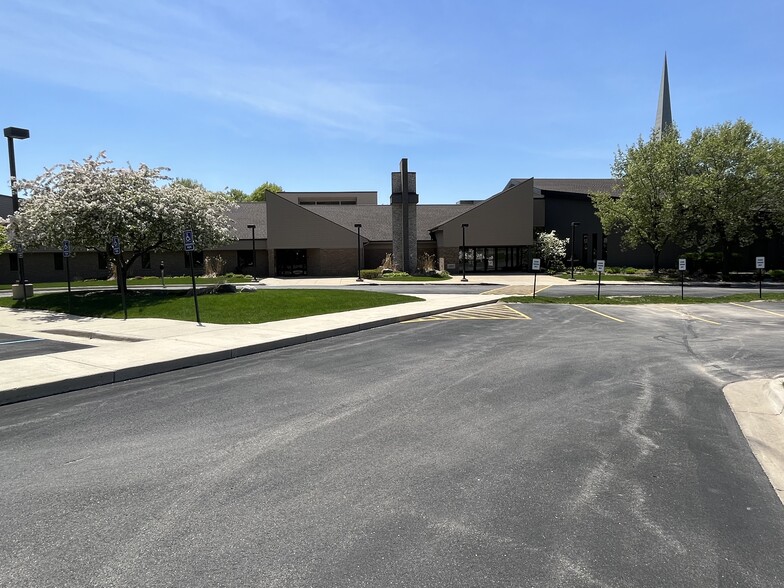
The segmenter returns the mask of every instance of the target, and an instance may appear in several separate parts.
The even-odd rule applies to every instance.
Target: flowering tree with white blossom
[[[136,259],[154,251],[175,251],[183,249],[183,230],[192,229],[196,250],[231,241],[235,232],[227,213],[233,204],[225,195],[208,191],[201,186],[192,186],[173,181],[163,174],[168,168],[152,168],[142,163],[138,168],[114,168],[103,152],[96,157],[88,157],[84,161],[58,165],[46,170],[34,180],[19,180],[15,187],[28,198],[20,200],[20,209],[10,220],[11,243],[30,247],[60,247],[65,239],[70,240],[73,249],[81,248],[106,253],[118,270],[118,288],[124,289],[127,272]],[[115,257],[111,245],[113,235],[119,237],[122,249],[121,254]]]

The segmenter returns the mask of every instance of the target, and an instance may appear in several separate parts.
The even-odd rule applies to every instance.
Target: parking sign
[[[605,270],[605,261],[603,260],[597,260],[596,263],[596,271],[602,274]]]
[[[539,271],[540,269],[540,260],[539,258],[536,258],[532,259],[532,270],[535,271]]]
[[[71,253],[71,249],[70,242],[69,240],[64,240],[63,242],[62,251],[63,257],[70,257]]]
[[[765,269],[765,257],[756,257],[756,269]]]
[[[684,258],[680,258],[678,261],[678,267],[679,271],[686,271],[686,261],[688,261]]]
[[[186,252],[194,251],[195,247],[194,245],[193,230],[185,230],[183,234],[183,239]]]
[[[121,251],[120,241],[118,236],[113,236],[112,239],[111,244],[114,256],[115,255],[116,256],[120,255]]]

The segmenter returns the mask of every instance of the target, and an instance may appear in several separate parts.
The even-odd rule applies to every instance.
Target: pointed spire
[[[660,138],[663,132],[672,126],[672,118],[668,77],[667,56],[665,51],[664,63],[661,81],[656,118],[654,128],[656,137]]]

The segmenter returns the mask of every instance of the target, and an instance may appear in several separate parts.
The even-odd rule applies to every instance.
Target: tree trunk
[[[727,239],[722,239],[722,281],[729,281],[730,279],[731,248],[730,244]]]
[[[661,250],[656,248],[653,248],[654,259],[653,264],[653,273],[654,275],[658,275],[659,271],[659,267],[660,261]]]

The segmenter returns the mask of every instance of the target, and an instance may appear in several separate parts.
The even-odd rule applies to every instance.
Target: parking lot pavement
[[[19,358],[73,350],[89,347],[88,345],[51,340],[33,336],[21,336],[4,333],[0,333],[0,361]]]

